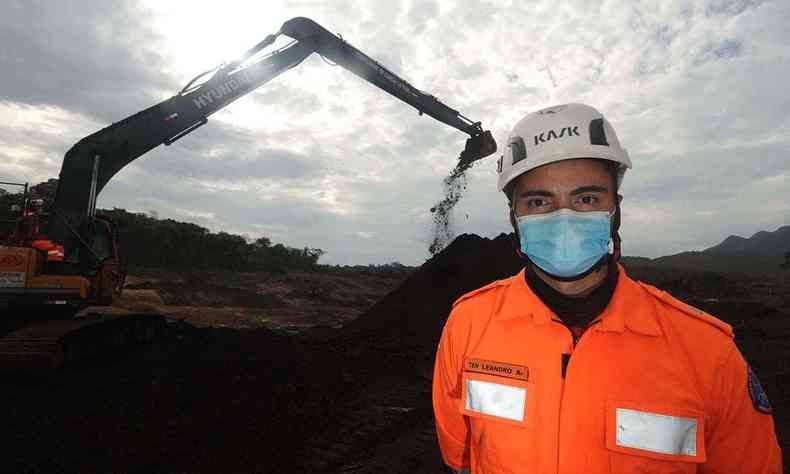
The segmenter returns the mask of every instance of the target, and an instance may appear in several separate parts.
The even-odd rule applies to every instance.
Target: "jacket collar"
[[[658,315],[653,301],[649,294],[637,283],[628,276],[621,264],[617,263],[619,271],[617,283],[610,302],[599,318],[602,323],[591,326],[597,330],[623,333],[625,328],[642,335],[657,336],[663,334],[657,320]],[[495,318],[505,320],[530,316],[537,325],[547,324],[553,320],[561,321],[532,291],[527,284],[525,278],[525,268],[516,275],[511,277],[498,309],[495,314]]]

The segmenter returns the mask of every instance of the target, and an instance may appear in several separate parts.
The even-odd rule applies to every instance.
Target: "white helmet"
[[[617,187],[619,191],[626,169],[632,167],[628,154],[621,146],[612,126],[595,108],[584,104],[571,103],[547,108],[528,114],[515,125],[508,138],[507,148],[498,163],[498,186],[500,190],[507,193],[506,187],[520,175],[545,164],[573,158],[595,158],[609,160],[619,164],[617,172]]]

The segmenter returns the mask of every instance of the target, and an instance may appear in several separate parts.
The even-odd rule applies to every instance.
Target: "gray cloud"
[[[319,149],[315,149],[310,153],[300,153],[268,144],[270,137],[261,136],[250,131],[221,122],[211,121],[209,125],[196,131],[170,147],[161,147],[137,162],[149,172],[174,178],[224,181],[241,183],[257,179],[300,180],[308,183],[327,172],[327,156]]]
[[[282,107],[303,114],[307,114],[315,112],[322,107],[320,98],[315,94],[291,86],[286,83],[275,83],[266,86],[263,91],[254,93],[253,97],[256,102],[265,107],[276,106]]]
[[[178,86],[166,72],[169,64],[162,47],[162,35],[151,27],[154,12],[132,1],[107,2],[101,1],[64,1],[52,2],[13,0],[4,4],[0,22],[0,44],[4,45],[0,52],[0,99],[36,105],[51,105],[97,117],[106,121],[120,119],[127,109],[140,109],[148,105],[163,92],[175,93]]]
[[[714,1],[641,4],[625,1],[605,2],[591,14],[587,2],[517,2],[508,7],[482,2],[425,1],[373,3],[345,0],[331,3],[307,1],[266,5],[283,13],[282,22],[297,12],[311,17],[409,81],[492,130],[501,147],[510,128],[523,114],[553,104],[572,101],[591,102],[607,115],[635,164],[624,181],[623,233],[625,254],[655,256],[714,245],[730,234],[748,235],[790,222],[790,101],[783,78],[790,77],[786,20],[790,15],[788,2]],[[333,263],[422,263],[431,239],[431,206],[441,198],[441,180],[453,166],[466,138],[341,69],[313,57],[217,115],[207,125],[170,147],[161,147],[122,171],[100,195],[99,206],[116,206],[196,222],[215,230],[267,236],[289,245],[319,247],[329,251],[322,261]],[[0,79],[0,173],[34,181],[56,175],[63,152],[81,137],[165,97],[181,86],[171,78],[199,71],[171,71],[169,59],[182,53],[172,46],[187,21],[159,27],[157,6],[97,4],[95,9],[14,3],[0,22],[0,37],[4,45],[0,65],[10,72]],[[469,172],[467,193],[454,212],[454,231],[493,236],[509,229],[504,197],[496,189],[495,158],[488,158]],[[214,12],[213,24],[233,24],[232,16],[247,5]],[[217,42],[234,31],[218,31]]]
[[[433,0],[417,0],[412,2],[407,13],[407,20],[406,27],[411,35],[420,35],[426,30],[428,21],[439,17],[439,6],[437,1]]]
[[[711,60],[724,59],[728,59],[737,57],[743,55],[743,46],[741,42],[737,40],[726,39],[715,44],[707,44],[694,59],[694,65],[700,65]]]
[[[754,8],[765,2],[758,0],[708,0],[704,6],[704,11],[706,15],[727,15],[736,16],[749,9]]]

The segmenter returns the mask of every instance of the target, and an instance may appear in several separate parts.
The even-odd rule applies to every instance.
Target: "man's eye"
[[[538,207],[542,206],[546,204],[546,200],[539,198],[532,198],[534,199],[529,199],[527,202],[528,207]]]
[[[598,198],[594,196],[584,196],[582,197],[581,198],[581,202],[584,204],[589,205],[594,204],[598,202]]]

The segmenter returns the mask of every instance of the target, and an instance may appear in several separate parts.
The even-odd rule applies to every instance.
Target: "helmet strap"
[[[624,196],[617,194],[616,197],[616,208],[612,223],[612,229],[611,236],[613,244],[613,250],[614,262],[619,262],[621,257],[621,238],[619,234],[619,230],[621,222],[621,209],[620,204]]]

